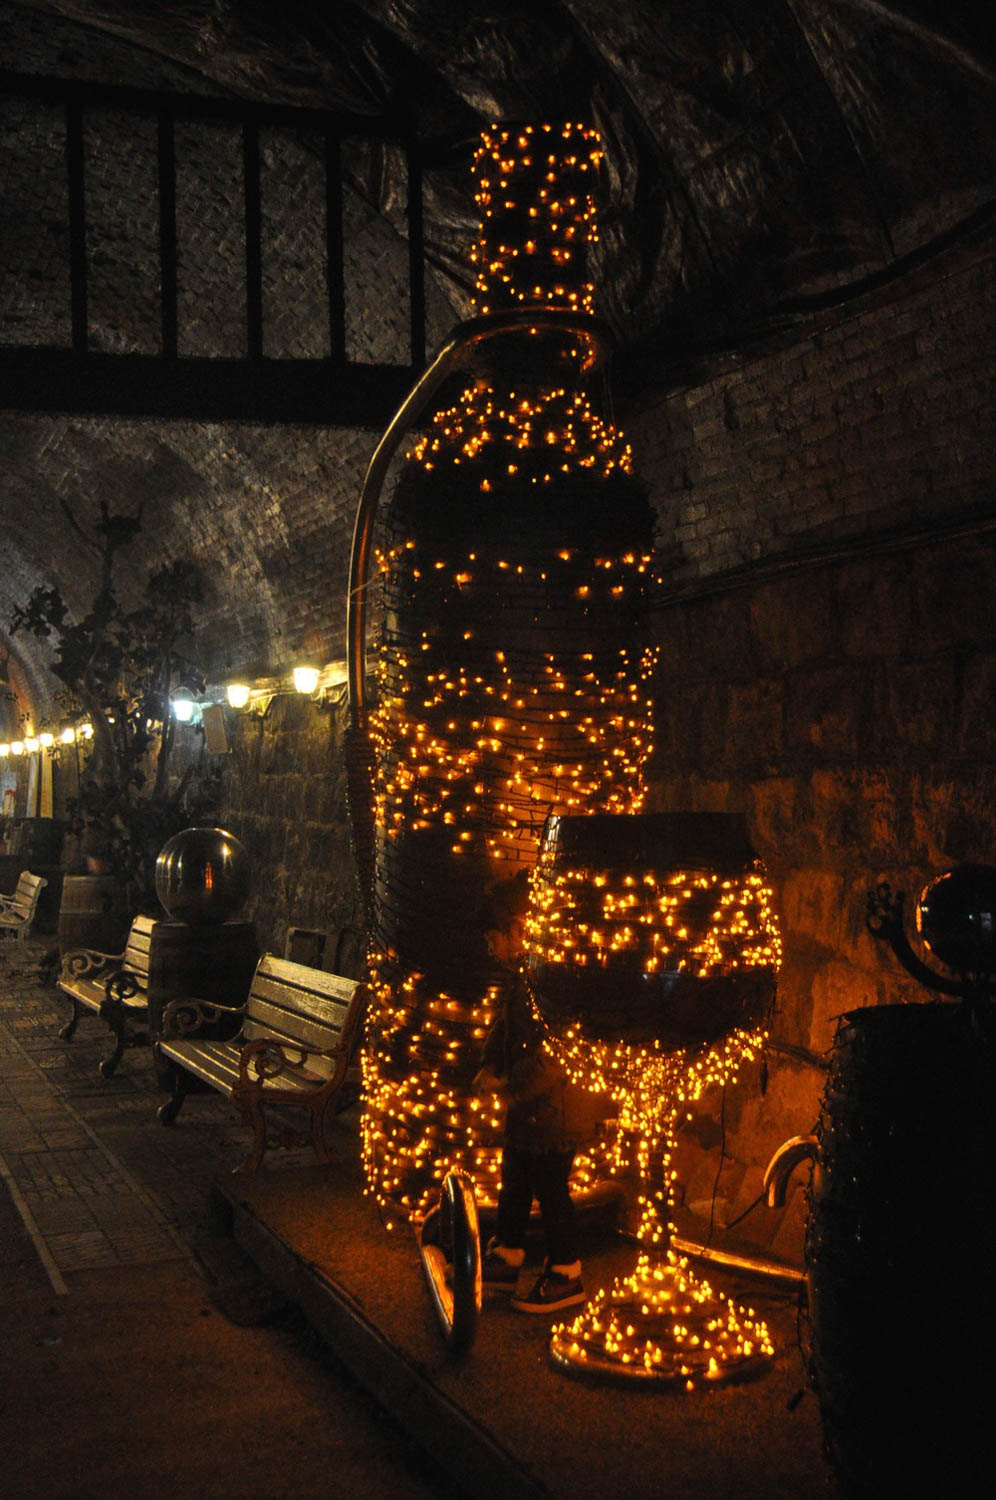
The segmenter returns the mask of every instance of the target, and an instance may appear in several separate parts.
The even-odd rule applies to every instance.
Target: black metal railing
[[[69,275],[49,290],[38,275],[42,295],[69,296],[67,341],[17,342],[0,323],[0,406],[14,409],[383,426],[425,362],[426,320],[421,164],[415,140],[403,120],[362,116],[28,76],[0,71],[0,104],[13,97],[35,101],[64,123],[65,185],[59,188],[67,218],[55,240],[65,247]],[[125,112],[155,125],[158,245],[140,250],[158,277],[159,353],[117,352],[103,329],[102,348],[94,349],[91,320],[86,138],[87,122],[108,111]],[[177,124],[190,121],[220,122],[241,131],[242,181],[234,186],[234,202],[241,198],[244,253],[244,355],[180,351],[181,301],[179,270],[184,251],[177,209]],[[318,322],[328,321],[326,357],[273,357],[265,354],[264,277],[265,228],[261,184],[261,135],[262,131],[289,132],[317,144],[324,157],[324,309],[315,310]],[[407,286],[407,346],[388,359],[363,361],[347,355],[347,286],[344,228],[344,154],[358,142],[394,148],[402,162],[407,203],[397,255]]]

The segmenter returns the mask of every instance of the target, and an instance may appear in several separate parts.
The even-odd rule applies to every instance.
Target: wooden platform
[[[264,1274],[299,1305],[331,1350],[468,1492],[529,1499],[665,1500],[669,1497],[709,1496],[709,1500],[771,1500],[772,1496],[825,1500],[833,1493],[821,1453],[818,1406],[810,1392],[789,1410],[805,1381],[797,1340],[796,1296],[790,1288],[744,1279],[735,1284],[711,1267],[708,1279],[755,1308],[769,1323],[779,1352],[773,1371],[751,1384],[689,1395],[588,1383],[555,1372],[547,1359],[547,1320],[516,1313],[500,1300],[486,1302],[474,1349],[460,1360],[443,1346],[411,1232],[385,1230],[349,1159],[330,1169],[315,1167],[220,1183],[236,1239]],[[628,1271],[635,1254],[631,1243],[591,1225],[583,1253],[589,1291]]]

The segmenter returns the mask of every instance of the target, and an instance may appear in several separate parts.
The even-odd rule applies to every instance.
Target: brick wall
[[[892,529],[934,525],[952,515],[993,506],[996,320],[996,264],[991,255],[948,267],[896,300],[864,309],[834,325],[672,396],[649,393],[626,422],[638,463],[650,483],[660,519],[659,540],[668,581],[701,577],[811,547]]]
[[[659,616],[658,739],[651,775],[654,808],[743,811],[775,885],[786,949],[765,1094],[755,1069],[721,1100],[707,1097],[683,1135],[678,1165],[687,1201],[702,1209],[717,1191],[716,1222],[733,1219],[757,1200],[765,1163],[784,1138],[811,1130],[818,1113],[824,1058],[840,1013],[859,1006],[927,998],[864,926],[866,891],[880,878],[907,892],[911,934],[913,900],[927,879],[961,860],[992,861],[996,846],[994,706],[996,699],[993,431],[993,269],[991,261],[972,264],[884,305],[664,400],[647,401],[627,427],[658,508],[663,578]],[[749,1243],[798,1256],[801,1244],[804,1172],[784,1213],[755,1208],[738,1230]]]
[[[182,737],[173,765],[178,773],[191,756],[221,773],[222,792],[216,821],[241,839],[250,854],[254,883],[245,914],[254,921],[261,948],[283,954],[290,927],[310,928],[326,936],[322,966],[358,976],[362,966],[362,928],[347,806],[344,737],[346,717],[344,700],[321,706],[293,692],[274,697],[264,715],[224,710],[229,753],[207,755],[198,736],[189,732]]]

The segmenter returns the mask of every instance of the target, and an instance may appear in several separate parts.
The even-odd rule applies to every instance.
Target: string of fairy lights
[[[587,247],[598,240],[594,178],[604,154],[597,133],[583,124],[543,125],[514,128],[494,126],[485,132],[474,158],[475,199],[481,215],[478,239],[469,256],[476,270],[475,295],[478,313],[486,314],[516,306],[557,307],[591,314],[594,309],[594,288],[587,275]]]
[[[614,1099],[620,1128],[600,1160],[581,1158],[576,1183],[611,1171],[640,1178],[637,1267],[553,1333],[552,1355],[567,1368],[619,1372],[682,1386],[739,1379],[768,1364],[773,1350],[763,1322],[712,1291],[669,1246],[675,1120],[709,1087],[728,1084],[760,1051],[781,950],[769,888],[755,866],[622,870],[553,867],[540,851],[548,815],[639,814],[645,799],[644,771],[653,746],[649,613],[653,530],[646,494],[634,477],[629,446],[586,389],[593,347],[580,328],[595,306],[585,251],[598,236],[593,185],[602,153],[595,131],[571,124],[489,129],[473,160],[481,229],[471,253],[478,318],[517,316],[480,351],[479,365],[460,394],[440,408],[407,456],[382,524],[377,558],[383,622],[377,668],[380,697],[369,718],[376,842],[370,969],[373,998],[364,1057],[362,1148],[367,1183],[390,1223],[425,1215],[450,1169],[467,1172],[485,1203],[498,1195],[501,1111],[469,1091],[485,1038],[509,982],[483,943],[494,882],[524,867],[532,872],[524,974],[549,1037],[545,1044],[578,1083]],[[661,1022],[673,1009],[675,1033]]]
[[[676,1123],[708,1089],[735,1083],[743,1065],[759,1060],[766,1039],[765,1022],[781,957],[781,941],[769,886],[756,866],[734,873],[682,868],[630,871],[573,864],[545,848],[534,871],[526,940],[526,977],[548,1034],[545,1046],[575,1082],[615,1100],[620,1125],[609,1155],[608,1170],[639,1176],[637,1239],[640,1249],[633,1272],[596,1292],[576,1318],[553,1329],[550,1353],[564,1367],[687,1388],[747,1378],[767,1367],[773,1353],[768,1329],[751,1309],[742,1309],[698,1277],[671,1247],[670,1207],[676,1176],[672,1164]],[[737,984],[742,1024],[697,1045],[678,1045],[666,1036],[667,984],[697,983],[703,1011],[710,1014],[708,986],[718,980]],[[660,1034],[641,1042],[632,1038],[641,1014],[632,992],[656,980],[654,1011]],[[603,1039],[613,1026],[610,978],[619,974],[627,991],[626,1028],[618,1040]],[[591,979],[596,1006],[585,1015],[584,990]],[[711,1025],[720,1032],[723,1012],[713,1012]]]
[[[377,558],[383,623],[378,658],[378,702],[370,715],[377,850],[370,965],[375,999],[364,1056],[363,1154],[367,1181],[389,1222],[419,1216],[435,1203],[440,1181],[451,1168],[470,1172],[480,1199],[494,1201],[500,1164],[500,1117],[492,1103],[474,1098],[469,1087],[506,981],[482,943],[480,903],[496,878],[533,863],[549,810],[633,811],[643,804],[644,768],[653,747],[651,684],[655,655],[646,643],[654,530],[645,492],[633,475],[631,450],[584,385],[591,351],[575,329],[556,324],[555,313],[583,319],[594,309],[585,251],[598,234],[593,190],[602,147],[594,130],[571,123],[486,131],[473,163],[481,232],[471,253],[478,315],[535,308],[537,318],[489,347],[487,363],[433,418],[411,448],[382,523]]]
[[[537,885],[527,924],[532,959],[584,968],[606,968],[617,955],[639,954],[642,974],[682,970],[699,979],[755,966],[778,967],[782,943],[771,905],[772,892],[757,869],[734,876],[712,870],[645,871],[613,877],[614,872],[593,872],[585,868],[559,872],[555,880]]]

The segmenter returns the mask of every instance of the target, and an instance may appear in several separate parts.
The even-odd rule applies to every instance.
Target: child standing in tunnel
[[[529,875],[524,871],[490,888],[485,909],[485,937],[491,954],[506,972],[503,1009],[485,1041],[481,1068],[473,1081],[476,1092],[496,1095],[505,1107],[501,1175],[496,1228],[483,1256],[482,1275],[485,1288],[512,1293],[511,1305],[522,1312],[551,1313],[585,1301],[578,1238],[577,1218],[568,1183],[577,1148],[594,1132],[595,1116],[592,1097],[569,1081],[564,1069],[543,1051],[543,1029],[533,1013],[521,969]],[[519,1295],[517,1285],[526,1254],[527,1233],[533,1200],[538,1200],[546,1248],[545,1267],[528,1292]]]

